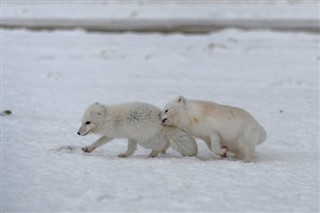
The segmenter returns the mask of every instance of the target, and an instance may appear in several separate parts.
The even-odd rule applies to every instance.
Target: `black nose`
[[[79,131],[77,134],[80,135]]]
[[[167,120],[167,118],[166,118],[162,120],[162,124],[164,124]]]

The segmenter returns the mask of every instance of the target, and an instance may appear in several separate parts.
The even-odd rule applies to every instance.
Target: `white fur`
[[[168,128],[161,125],[160,115],[161,111],[160,109],[152,105],[144,103],[131,103],[108,106],[96,103],[88,107],[83,116],[82,125],[77,134],[84,136],[92,133],[102,135],[97,141],[90,145],[82,148],[83,152],[91,152],[98,147],[110,141],[115,138],[128,138],[128,148],[126,152],[119,155],[119,157],[127,157],[133,154],[137,147],[137,143],[145,148],[152,149],[149,157],[155,157],[161,152],[166,150],[169,146],[169,144],[183,155],[186,156],[193,156],[197,154],[197,146],[194,138],[188,133],[177,128],[173,127]]]
[[[178,98],[168,103],[165,107],[161,115],[162,123],[169,126],[174,126],[187,131],[195,137],[204,140],[212,151],[217,155],[224,156],[228,153],[233,152],[238,159],[243,159],[246,161],[253,161],[256,159],[255,152],[255,147],[265,141],[267,136],[266,132],[264,129],[249,113],[242,109],[206,101],[187,100],[183,96],[179,96]]]

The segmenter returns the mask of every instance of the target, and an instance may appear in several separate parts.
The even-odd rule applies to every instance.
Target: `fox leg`
[[[128,144],[127,151],[124,153],[119,154],[118,157],[127,157],[132,155],[135,151],[137,147],[137,141],[133,139],[128,139]]]
[[[256,162],[257,158],[256,159],[254,147],[246,147],[242,146],[241,148],[242,154],[243,152],[244,157],[243,161],[246,162]]]
[[[153,158],[157,156],[161,151],[152,150],[149,155],[148,158]]]
[[[167,149],[168,149],[170,145],[169,141],[168,140],[165,147],[161,152],[161,154],[165,154]]]
[[[210,135],[211,147],[211,151],[216,154],[222,157],[226,157],[226,154],[228,150],[227,151],[227,147],[223,146],[223,147],[221,146],[220,137],[218,133],[213,133],[215,134]]]
[[[90,145],[82,148],[82,151],[88,153],[92,152],[95,149],[111,141],[114,138],[111,138],[107,136],[103,136],[101,137],[93,143]]]

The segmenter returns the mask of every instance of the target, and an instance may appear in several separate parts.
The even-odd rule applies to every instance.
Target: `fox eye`
[[[166,113],[170,110],[166,109],[168,110],[165,110],[165,114]]]
[[[84,124],[87,125],[92,124],[90,123],[92,122],[88,121]]]

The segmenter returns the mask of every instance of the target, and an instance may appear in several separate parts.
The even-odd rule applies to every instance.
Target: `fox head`
[[[99,103],[95,103],[95,104],[90,105],[86,110],[83,116],[82,123],[82,124],[78,132],[78,135],[84,136],[88,134],[97,133],[99,132],[99,127],[101,127],[103,122],[104,122],[106,115],[106,107],[103,105]]]
[[[176,98],[176,99],[169,102],[165,107],[161,114],[161,122],[163,125],[180,127],[182,123],[182,119],[185,108],[186,103],[186,99],[182,96],[180,94],[180,96]]]

